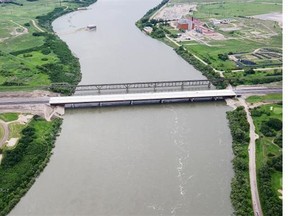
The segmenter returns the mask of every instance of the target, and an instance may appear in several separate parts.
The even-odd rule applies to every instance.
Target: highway
[[[48,97],[34,97],[30,98],[26,97],[1,97],[0,100],[0,106],[15,105],[24,105],[41,104],[48,104],[50,98]]]
[[[260,87],[236,87],[238,88],[234,88],[233,90],[237,95],[254,94],[265,94],[278,93],[282,93],[282,88],[276,88]]]

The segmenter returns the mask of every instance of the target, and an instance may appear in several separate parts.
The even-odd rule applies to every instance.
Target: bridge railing
[[[211,87],[211,82],[208,80],[181,80],[179,81],[172,81],[150,82],[145,82],[125,83],[103,84],[80,85],[74,86],[64,83],[54,83],[53,85],[54,87],[71,88],[75,88],[75,91],[97,91],[100,95],[101,91],[108,90],[124,90],[128,93],[130,89],[150,89],[154,91],[156,91],[159,89],[175,88],[179,87],[183,91],[185,87],[206,86],[209,88]]]

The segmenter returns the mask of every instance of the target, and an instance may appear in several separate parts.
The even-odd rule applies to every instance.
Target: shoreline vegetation
[[[50,159],[56,138],[59,134],[61,129],[62,119],[56,118],[49,122],[40,117],[35,115],[26,127],[20,133],[20,138],[16,146],[12,148],[4,147],[0,150],[2,157],[0,165],[0,216],[6,216],[26,193],[34,183],[36,179],[47,165]],[[75,10],[67,7],[58,7],[47,14],[36,17],[38,21],[40,28],[45,30],[45,32],[33,32],[32,37],[44,37],[44,44],[30,48],[15,51],[8,54],[0,51],[0,56],[11,55],[17,57],[20,55],[24,57],[31,56],[33,52],[38,52],[48,56],[51,52],[57,56],[58,61],[50,63],[37,65],[35,70],[48,76],[51,82],[65,82],[75,87],[81,80],[81,75],[79,59],[73,55],[66,43],[53,33],[52,22],[57,18],[63,15],[71,12]],[[76,88],[64,88],[57,86],[50,90],[67,95],[71,95]],[[26,84],[21,81],[6,81],[1,86],[2,89],[12,86],[25,86]],[[77,2],[77,7],[84,7],[96,2],[98,0],[87,0]],[[11,73],[8,71],[1,70],[1,73]]]
[[[232,161],[235,174],[231,182],[231,191],[230,196],[235,215],[254,215],[252,205],[252,201],[249,176],[249,158],[248,154],[249,138],[249,124],[246,117],[246,113],[243,106],[239,106],[235,110],[227,112],[227,117],[232,138],[232,146],[234,157]],[[141,19],[136,22],[136,26],[143,32],[145,27],[148,27],[153,31],[148,35],[158,40],[173,48],[177,54],[194,67],[210,80],[215,87],[219,89],[224,89],[230,84],[234,85],[267,83],[279,81],[282,81],[282,77],[254,77],[254,80],[250,79],[235,78],[231,77],[225,78],[218,73],[212,66],[202,61],[196,57],[182,45],[170,40],[178,36],[165,28],[165,23],[151,19],[155,13],[165,5],[170,0],[163,0],[160,4],[147,12]],[[282,195],[282,185],[278,182],[282,182],[282,150],[280,150],[281,154],[271,149],[271,145],[278,145],[282,149],[282,131],[276,133],[275,137],[272,137],[272,144],[268,147],[261,147],[260,142],[262,146],[266,140],[263,134],[256,143],[257,147],[257,176],[259,187],[260,198],[264,214],[271,215],[281,215],[282,208],[282,204],[279,198],[277,200],[277,193],[280,198]],[[260,154],[264,154],[265,150],[268,158],[261,165],[259,161]],[[253,74],[257,73],[252,68],[243,70],[245,74]],[[256,122],[256,128],[266,123],[261,119]],[[271,98],[276,99],[280,96],[272,95]],[[274,75],[278,72],[274,70]],[[255,121],[255,115],[252,120]],[[254,109],[251,114],[255,113]],[[156,24],[163,23],[160,25]]]
[[[223,89],[227,87],[229,83],[228,82],[228,81],[221,77],[219,73],[215,72],[211,66],[205,64],[198,59],[189,52],[182,46],[176,46],[173,44],[171,44],[171,41],[166,41],[166,34],[169,34],[169,37],[173,38],[177,36],[173,34],[172,34],[167,30],[156,26],[157,22],[153,21],[155,20],[150,20],[150,19],[153,14],[167,3],[170,1],[168,0],[163,0],[159,5],[149,10],[141,19],[136,22],[136,26],[142,31],[144,30],[144,27],[151,27],[153,30],[151,34],[150,33],[151,37],[159,40],[172,47],[176,53],[180,56],[187,62],[193,66],[194,68],[198,70],[211,81],[214,86],[219,89]]]
[[[15,15],[13,25],[7,20],[6,28],[16,31],[14,25],[19,25],[18,31],[23,31],[22,35],[8,37],[0,30],[0,40],[6,40],[0,44],[0,62],[2,61],[0,73],[0,90],[3,91],[11,89],[17,90],[33,90],[42,86],[46,88],[50,86],[49,90],[66,95],[73,94],[75,87],[81,80],[81,75],[79,59],[73,55],[67,44],[63,41],[53,32],[52,23],[55,19],[63,15],[87,6],[98,0],[86,0],[82,1],[64,2],[62,6],[56,5],[49,10],[45,9],[45,13],[33,12],[32,15],[27,15],[24,20],[20,19]],[[22,3],[22,7],[18,6],[10,9],[16,13],[29,13],[29,7],[34,3],[37,11],[41,4],[37,0],[29,4],[23,0],[17,0]],[[3,4],[1,8],[10,7],[12,6]],[[50,85],[54,83],[60,83],[60,85]],[[8,18],[10,14],[6,14]]]
[[[49,122],[38,116],[34,116],[30,123],[22,130],[20,139],[16,147],[11,149],[6,147],[2,150],[3,158],[1,162],[0,169],[0,216],[7,215],[20,200],[30,188],[48,163],[53,149],[56,138],[60,131],[62,119],[58,118]]]
[[[147,34],[171,47],[185,60],[192,65],[211,81],[217,89],[224,89],[230,84],[234,86],[241,85],[251,85],[271,83],[282,81],[282,67],[274,67],[277,65],[281,66],[282,59],[275,65],[271,63],[273,57],[269,57],[264,61],[268,64],[260,64],[240,66],[230,59],[235,55],[240,56],[244,59],[250,55],[257,55],[253,53],[258,50],[261,55],[267,51],[275,51],[275,55],[281,56],[282,50],[280,47],[282,43],[281,27],[274,25],[273,29],[275,36],[257,41],[253,39],[249,40],[243,41],[240,35],[242,30],[241,30],[238,36],[238,31],[224,32],[221,30],[218,31],[230,40],[209,41],[204,39],[203,44],[194,41],[185,30],[178,30],[170,26],[171,17],[166,19],[164,15],[160,18],[154,18],[158,10],[165,10],[164,6],[167,4],[167,8],[173,8],[173,4],[179,2],[173,1],[163,0],[159,5],[150,10],[140,19],[136,22],[136,26],[141,30],[146,32]],[[202,26],[206,27],[211,25],[208,21],[208,17],[214,17],[204,9],[206,7],[212,7],[216,10],[220,10],[222,15],[218,13],[213,14],[215,18],[223,18],[224,10],[226,7],[237,14],[238,13],[230,8],[235,4],[225,2],[225,8],[222,3],[213,2],[213,4],[205,4],[199,3],[199,8],[195,11],[191,12],[187,17],[195,15],[195,19],[199,18],[206,23]],[[240,22],[248,22],[248,26],[256,21],[248,17],[230,14],[229,16],[233,17]],[[253,13],[270,12],[269,8],[265,7],[263,10],[256,10],[257,6],[251,3],[253,8]],[[270,21],[264,21],[264,26],[271,25]],[[182,37],[187,36],[187,40],[175,40]],[[267,47],[268,42],[272,47]],[[239,5],[243,8],[243,3]],[[248,34],[250,38],[254,36]],[[266,58],[258,57],[262,60]],[[186,0],[183,4],[188,3]],[[267,43],[262,42],[267,40]]]
[[[227,118],[229,122],[229,126],[232,137],[232,146],[234,157],[232,161],[233,165],[233,169],[235,174],[232,179],[231,186],[231,191],[230,196],[232,204],[234,208],[234,215],[254,215],[252,205],[251,191],[250,187],[249,174],[249,159],[248,155],[249,137],[249,124],[246,118],[246,113],[243,106],[239,106],[235,110],[227,112]]]
[[[38,116],[34,116],[31,122],[22,130],[20,139],[17,145],[12,149],[0,149],[3,157],[0,167],[0,216],[8,214],[30,188],[49,161],[56,138],[61,129],[62,120],[58,118],[48,122]],[[36,52],[38,52],[48,57],[51,53],[57,56],[57,61],[38,65],[34,68],[37,73],[45,74],[48,78],[50,82],[61,82],[75,85],[79,83],[81,78],[79,59],[74,56],[67,45],[57,36],[53,32],[51,24],[55,19],[76,9],[75,5],[73,9],[68,7],[57,7],[52,11],[45,15],[36,16],[38,23],[46,32],[33,32],[34,39],[42,38],[44,43],[31,48],[16,50],[8,53],[0,51],[0,56],[11,56],[28,58]],[[233,160],[233,166],[235,173],[232,183],[231,199],[236,215],[253,215],[250,190],[248,168],[248,157],[247,150],[248,146],[247,137],[249,138],[249,129],[247,130],[247,120],[243,108],[239,107],[236,110],[227,112],[230,128],[233,139],[233,150],[235,157]],[[179,47],[174,45],[165,38],[165,33],[170,34],[165,29],[156,27],[150,23],[149,19],[156,11],[166,4],[170,0],[163,0],[160,4],[147,12],[136,24],[138,28],[142,30],[147,25],[153,27],[154,33],[150,35],[175,48],[176,53],[181,56],[189,63],[204,74],[203,75],[212,80],[214,85],[218,88],[226,88],[229,82],[221,78],[219,74],[215,72],[211,66],[203,64],[200,60],[196,58],[182,46]],[[0,78],[0,89],[12,86],[34,86],[21,81],[21,79],[15,79],[5,80],[2,84]],[[72,94],[74,90],[68,89],[57,84],[53,91],[68,95]],[[96,0],[72,2],[79,7],[84,7],[96,2]],[[263,181],[268,181],[273,173],[265,164],[264,171],[269,169],[269,177],[263,175]],[[9,71],[1,70],[0,75],[11,77],[14,75]],[[176,35],[168,35],[173,38]],[[60,75],[58,71],[64,71]],[[282,153],[279,157],[282,161]],[[263,189],[267,191],[267,187]]]

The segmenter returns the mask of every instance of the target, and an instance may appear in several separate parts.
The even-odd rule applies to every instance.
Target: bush
[[[267,164],[266,163],[259,171],[259,189],[261,200],[262,208],[265,215],[270,216],[281,216],[282,214],[282,202],[278,197],[276,193],[272,190],[272,186],[271,177],[273,170],[274,169]],[[276,167],[277,167],[276,163],[278,164],[282,164],[281,159],[282,157],[281,155],[281,158],[277,158],[274,162]]]
[[[253,68],[249,68],[249,69],[244,70],[244,76],[248,75],[255,74],[255,70],[254,72]]]
[[[218,58],[222,60],[223,61],[225,61],[229,59],[227,54],[218,54]]]
[[[164,38],[165,37],[165,33],[163,29],[162,28],[158,28],[154,27],[152,32],[151,35],[153,38]]]
[[[274,143],[278,145],[278,146],[282,148],[283,142],[283,133],[281,130],[281,132],[277,134],[274,140]]]
[[[51,53],[51,51],[49,47],[43,47],[41,50],[41,52],[42,54],[47,55]]]
[[[267,125],[267,122],[262,122],[260,129],[261,133],[265,136],[270,137],[272,137],[276,135],[276,132],[271,128]]]
[[[279,119],[274,118],[270,118],[267,123],[268,126],[277,131],[281,130],[282,128],[282,121]]]
[[[33,119],[23,131],[22,129],[22,137],[19,142],[13,150],[3,149],[3,159],[0,168],[0,181],[1,185],[0,192],[0,215],[2,216],[7,215],[20,199],[25,194],[35,181],[35,179],[43,169],[49,160],[51,155],[51,151],[54,145],[56,135],[60,131],[61,119],[54,119],[53,121],[49,122],[39,118],[33,118]],[[2,193],[4,189],[6,193]]]
[[[231,191],[230,198],[235,211],[233,215],[239,215],[243,216],[249,215],[253,215],[253,213],[251,197],[249,181],[248,168],[247,152],[249,137],[249,124],[246,119],[246,113],[243,107],[239,107],[233,111],[227,112],[227,117],[229,121],[229,125],[231,133],[233,140],[232,146],[233,148],[233,152],[235,156],[233,160],[233,167],[235,174],[232,180],[231,185]]]

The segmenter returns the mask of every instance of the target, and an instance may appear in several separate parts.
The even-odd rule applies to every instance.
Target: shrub
[[[282,128],[282,121],[280,119],[274,118],[270,118],[267,123],[267,125],[277,131],[281,130]]]
[[[267,125],[267,122],[263,122],[261,125],[260,130],[263,135],[268,137],[272,137],[276,135],[276,132],[271,128]]]

